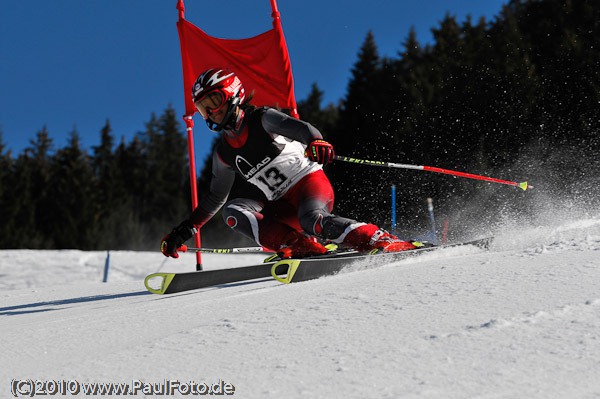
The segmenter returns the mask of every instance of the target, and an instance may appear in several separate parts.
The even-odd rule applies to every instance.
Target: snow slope
[[[0,332],[5,347],[0,352],[0,397],[9,397],[12,379],[76,380],[80,382],[161,382],[172,380],[213,383],[222,380],[235,386],[234,398],[600,398],[600,218],[590,217],[557,225],[499,232],[490,252],[469,248],[451,248],[384,266],[287,286],[270,279],[163,296],[146,293],[143,276],[156,271],[192,270],[195,260],[186,253],[181,260],[165,260],[160,253],[111,252],[109,283],[101,283],[106,252],[56,251],[0,251]],[[206,269],[260,262],[261,256],[209,255],[203,257]]]

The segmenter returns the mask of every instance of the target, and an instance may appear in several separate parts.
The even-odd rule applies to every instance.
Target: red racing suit
[[[309,123],[297,119],[271,108],[259,108],[246,111],[238,130],[234,132],[224,132],[213,154],[210,190],[191,215],[190,220],[199,229],[222,207],[224,220],[230,227],[254,240],[260,245],[275,250],[279,249],[283,237],[292,229],[305,232],[310,235],[341,243],[350,230],[365,224],[332,214],[334,195],[331,185],[320,165],[309,160],[304,154],[306,146],[314,140],[322,139],[321,133]],[[263,192],[267,200],[252,198],[237,198],[227,202],[230,191],[234,182],[236,173]]]

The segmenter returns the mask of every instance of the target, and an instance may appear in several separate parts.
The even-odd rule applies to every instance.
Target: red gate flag
[[[276,106],[282,108],[289,109],[292,114],[296,114],[296,107],[293,89],[293,80],[287,48],[280,25],[277,11],[277,19],[273,22],[274,28],[260,35],[246,39],[221,39],[210,36],[194,25],[181,17],[177,24],[181,47],[183,70],[186,115],[193,115],[196,111],[191,94],[192,85],[200,74],[211,68],[228,68],[238,75],[243,83],[247,94],[254,94],[252,104],[259,106]]]
[[[280,21],[280,16],[275,0],[270,0],[273,20],[273,29],[255,37],[236,40],[215,38],[208,35],[200,29],[185,20],[183,0],[178,0],[179,19],[177,23],[180,40],[182,59],[185,103],[186,111],[184,118],[187,133],[192,209],[198,207],[197,184],[193,138],[193,116],[196,111],[191,94],[192,86],[198,76],[208,69],[217,67],[230,69],[238,75],[242,81],[247,94],[253,95],[252,104],[259,106],[275,106],[289,109],[291,115],[298,118],[294,93],[293,79],[289,57]],[[196,252],[196,270],[202,270],[201,252]],[[200,231],[194,237],[196,247],[201,248]]]

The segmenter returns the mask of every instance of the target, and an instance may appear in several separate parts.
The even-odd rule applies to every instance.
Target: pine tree
[[[111,181],[114,177],[114,154],[113,150],[115,137],[111,134],[112,130],[109,120],[107,120],[105,125],[100,132],[100,146],[92,146],[93,153],[92,164],[94,173],[100,182],[100,189],[105,189],[102,191],[107,191],[106,189],[111,185]]]
[[[2,200],[6,194],[9,190],[8,180],[11,174],[12,163],[11,151],[7,151],[5,154],[6,146],[3,142],[2,136],[2,132],[0,129],[0,204],[3,204]]]
[[[190,205],[187,150],[187,142],[181,131],[180,124],[177,119],[173,108],[170,105],[160,118],[153,116],[146,126],[146,131],[141,135],[146,166],[145,181],[143,189],[144,196],[142,211],[142,215],[149,237],[161,237],[173,227],[174,221],[178,222],[189,213]]]
[[[318,129],[322,134],[325,140],[328,140],[330,135],[332,134],[338,121],[338,108],[333,104],[329,104],[326,108],[322,108],[321,104],[323,99],[324,92],[320,90],[317,84],[313,83],[311,90],[306,99],[298,102],[298,110],[301,119],[310,123]]]
[[[50,162],[53,142],[45,125],[37,134],[36,141],[30,140],[31,147],[25,149],[24,154],[17,162],[18,166],[17,174],[23,177],[23,183],[19,182],[15,188],[18,204],[17,219],[19,228],[24,230],[20,232],[21,238],[20,244],[27,248],[53,248],[53,240],[49,232],[51,224],[52,209],[48,209],[47,203],[50,177]]]
[[[319,89],[316,82],[311,85],[311,90],[306,99],[299,101],[297,105],[299,114],[300,114],[302,119],[309,122],[314,125],[317,125],[317,120],[319,119],[321,110],[321,103],[323,96],[324,92]]]
[[[14,162],[11,155],[11,150],[5,153],[6,147],[2,139],[2,132],[0,129],[0,209],[4,210],[0,214],[0,243],[1,241],[0,248],[6,248],[8,243],[12,240],[13,235],[12,230],[14,222],[14,216],[11,212],[12,207],[10,203],[11,196],[12,178],[14,175]]]
[[[370,152],[369,147],[371,143],[370,137],[372,133],[373,124],[380,102],[378,97],[380,89],[377,85],[377,79],[381,62],[373,33],[369,31],[358,55],[358,59],[352,70],[352,77],[349,83],[346,97],[342,103],[338,127],[334,133],[332,140],[341,153],[347,154],[351,151],[358,151],[357,156],[363,156]]]
[[[143,150],[143,145],[138,135],[128,144],[122,139],[115,151],[115,158],[116,170],[114,192],[118,201],[108,216],[103,219],[103,240],[109,248],[120,249],[134,249],[139,250],[152,248],[151,242],[156,242],[156,237],[149,237],[143,213],[143,208],[147,200],[145,190],[147,175],[147,167]]]
[[[93,153],[91,161],[96,184],[94,188],[95,207],[94,224],[94,238],[95,246],[99,249],[119,248],[121,244],[117,238],[116,232],[121,228],[120,221],[123,210],[121,205],[130,201],[126,194],[125,185],[127,180],[123,181],[118,168],[117,158],[114,148],[115,137],[111,134],[112,130],[109,119],[100,132],[100,145],[92,147]]]
[[[393,96],[398,93],[393,86],[394,75],[390,66],[390,60],[380,58],[372,32],[368,32],[367,36],[358,54],[358,59],[352,70],[352,77],[349,83],[347,94],[342,103],[337,122],[331,140],[337,154],[352,157],[379,160],[394,149],[396,145],[394,137],[394,126],[390,122],[390,105],[397,100]],[[336,193],[336,204],[334,212],[354,219],[382,224],[389,221],[389,201],[390,171],[382,169],[375,171],[368,167],[338,162],[330,166],[328,172]]]
[[[49,181],[48,194],[43,211],[48,213],[46,217],[50,228],[44,232],[52,238],[54,248],[63,249],[67,248],[96,249],[93,239],[93,233],[95,226],[95,190],[95,180],[89,157],[80,147],[80,137],[75,129],[70,134],[68,146],[57,151],[51,162],[51,175]]]

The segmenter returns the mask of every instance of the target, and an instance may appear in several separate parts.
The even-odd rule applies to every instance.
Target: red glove
[[[161,241],[161,251],[165,256],[169,257],[178,258],[179,256],[176,250],[180,250],[184,253],[187,248],[186,246],[185,250],[181,248],[184,242],[190,238],[197,232],[197,228],[190,222],[186,220],[180,224],[180,225],[173,229],[173,231],[165,236]]]
[[[334,150],[332,145],[326,141],[322,140],[313,140],[308,146],[306,150],[305,155],[311,160],[320,164],[326,165],[330,163],[334,160],[335,154]]]

